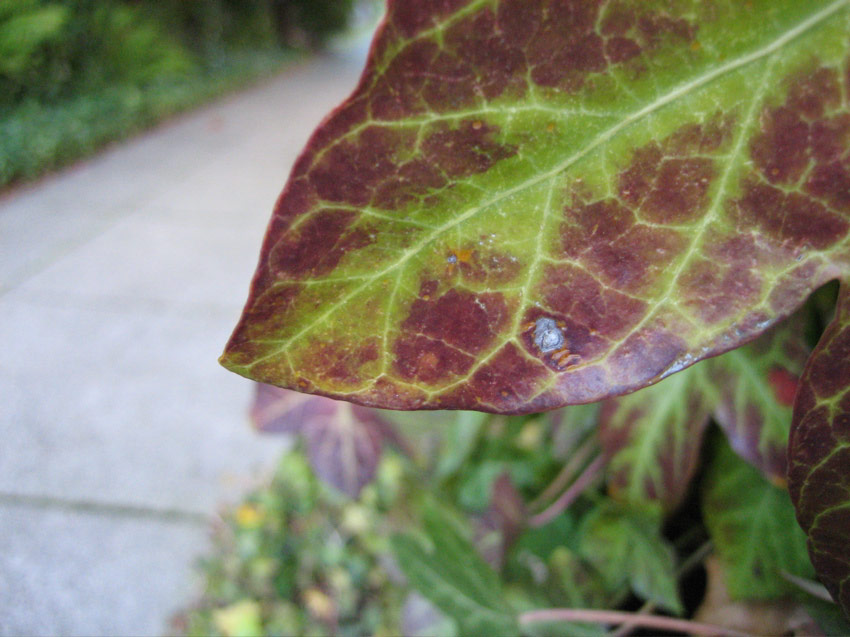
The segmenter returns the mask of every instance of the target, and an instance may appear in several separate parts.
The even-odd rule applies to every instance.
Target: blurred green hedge
[[[321,46],[329,36],[345,28],[354,0],[63,0],[0,0],[0,187],[13,181],[29,178],[88,153],[109,140],[121,137],[172,113],[203,101],[240,83],[275,70],[298,46]]]

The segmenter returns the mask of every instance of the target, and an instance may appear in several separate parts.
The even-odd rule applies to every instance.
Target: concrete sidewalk
[[[356,85],[363,51],[344,56],[327,57],[300,64],[273,80],[184,117],[58,175],[0,197],[0,515],[0,634],[148,635],[166,632],[168,615],[199,592],[190,567],[207,546],[208,521],[223,502],[232,501],[272,466],[283,442],[253,434],[246,419],[252,384],[220,368],[216,362],[243,303],[269,214],[296,155],[319,120]]]

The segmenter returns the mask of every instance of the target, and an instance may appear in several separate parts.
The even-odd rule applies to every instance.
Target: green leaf
[[[808,551],[819,578],[842,608],[846,616],[850,619],[850,293],[846,284],[842,282],[835,317],[823,334],[804,371],[795,403],[789,447],[789,487],[799,522],[808,537]]]
[[[0,74],[15,76],[27,70],[31,59],[41,47],[58,36],[64,27],[70,14],[69,8],[57,3],[34,7],[29,7],[24,4],[9,16],[4,17],[0,14]]]
[[[673,549],[660,535],[660,516],[654,515],[647,509],[627,509],[610,503],[599,506],[586,516],[581,527],[581,552],[603,575],[612,587],[627,582],[636,594],[676,614],[684,612],[678,594]]]
[[[707,471],[703,495],[703,515],[716,549],[723,561],[727,575],[727,588],[732,599],[771,599],[788,594],[794,588],[781,575],[781,571],[802,577],[812,577],[812,567],[806,554],[805,537],[794,519],[794,511],[787,492],[770,484],[759,471],[740,458],[724,440],[718,438],[718,445]]]
[[[704,433],[709,418],[710,404],[703,391],[703,366],[697,365],[652,386],[631,394],[604,402],[600,416],[598,434],[606,454],[610,457],[607,467],[609,493],[615,498],[636,505],[648,502],[659,503],[668,511],[678,506],[687,491],[698,461]]]
[[[498,576],[478,555],[469,540],[458,530],[456,521],[438,509],[434,503],[428,503],[424,512],[424,539],[412,534],[397,535],[392,538],[393,553],[412,586],[458,623],[460,635],[505,635],[519,633],[515,618],[502,596]]]
[[[764,335],[752,344],[706,362],[706,378],[715,386],[718,397],[713,416],[725,432],[734,450],[742,457],[764,473],[768,479],[778,486],[785,486],[787,466],[786,454],[793,404],[799,377],[810,351],[804,341],[805,326],[800,316],[796,316]]]
[[[843,615],[840,607],[835,604],[816,599],[808,599],[804,603],[807,612],[813,619],[821,630],[823,635],[846,635],[850,634],[850,623]]]
[[[482,428],[488,417],[478,412],[463,411],[458,412],[451,427],[447,428],[444,444],[444,452],[440,456],[436,471],[437,477],[443,479],[453,474],[462,466],[473,450]]]
[[[391,0],[357,90],[320,127],[297,162],[272,218],[246,308],[221,360],[232,371],[277,385],[389,408],[449,408],[525,414],[637,390],[697,361],[744,344],[796,309],[813,289],[848,269],[849,196],[847,74],[850,5],[844,0],[656,0],[600,3],[594,0]]]

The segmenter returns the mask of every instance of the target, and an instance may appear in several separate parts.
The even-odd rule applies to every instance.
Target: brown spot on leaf
[[[617,200],[611,198],[587,204],[576,201],[565,209],[565,219],[561,227],[561,241],[565,256],[580,261],[610,287],[626,292],[643,292],[656,283],[659,276],[685,247],[686,239],[676,230],[655,228],[637,222],[633,212]]]
[[[394,366],[404,379],[414,379],[430,384],[465,373],[469,370],[474,362],[474,356],[488,347],[507,322],[508,313],[504,298],[500,293],[486,293],[478,295],[468,292],[452,289],[437,298],[432,297],[436,288],[428,282],[420,290],[420,298],[413,302],[408,316],[402,324],[402,333],[394,345]]]
[[[308,148],[320,148],[330,143],[349,132],[354,127],[368,118],[367,108],[368,104],[365,98],[361,96],[342,105],[328,117],[323,126],[317,129]]]
[[[474,70],[460,60],[451,52],[442,49],[430,64],[423,84],[421,93],[423,100],[431,110],[438,112],[456,110],[471,106],[475,102],[479,90]]]
[[[420,298],[426,301],[430,300],[435,294],[439,286],[439,282],[435,280],[430,280],[428,281],[424,281],[420,284],[419,297]]]
[[[814,168],[805,185],[805,192],[824,201],[833,209],[845,215],[850,216],[850,169],[850,160],[846,159],[842,161],[837,160],[826,164],[819,164]]]
[[[265,292],[260,300],[253,298],[254,291],[245,311],[244,321],[247,327],[243,330],[236,330],[227,345],[227,357],[233,363],[239,365],[247,365],[252,360],[263,355],[269,345],[265,343],[258,343],[253,339],[261,338],[266,334],[277,332],[284,327],[288,318],[290,309],[302,290],[302,285],[278,285]]]
[[[762,125],[762,134],[756,137],[751,144],[751,154],[763,177],[773,184],[793,184],[800,178],[808,163],[807,145],[809,137],[809,124],[803,121],[800,113],[787,107],[782,107],[764,114]]]
[[[673,158],[662,161],[656,172],[653,187],[641,207],[642,216],[652,222],[662,224],[676,224],[692,221],[703,213],[707,203],[706,195],[711,181],[715,175],[714,162],[706,158],[695,158],[683,159]]]
[[[544,0],[502,0],[499,4],[497,15],[497,26],[501,33],[506,46],[515,49],[524,49],[540,28],[544,12]]]
[[[345,254],[371,244],[374,240],[372,231],[363,226],[353,226],[358,214],[343,210],[324,210],[312,216],[296,229],[287,233],[269,254],[269,263],[273,272],[280,278],[302,278],[325,274],[333,270]]]
[[[508,313],[504,297],[501,293],[488,293],[478,294],[452,289],[438,298],[429,300],[419,299],[413,302],[408,316],[402,324],[402,329],[407,332],[424,335],[443,342],[465,352],[476,354],[487,348],[506,323]]]
[[[630,166],[619,176],[619,197],[628,206],[636,208],[641,205],[651,191],[657,174],[657,170],[663,158],[662,150],[658,144],[651,142],[651,143],[635,151]]]
[[[625,233],[635,222],[634,213],[614,199],[607,199],[589,204],[577,203],[565,209],[565,221],[561,227],[561,239],[565,257],[576,259],[585,253],[610,243]]]
[[[387,175],[395,174],[397,167],[393,157],[398,150],[411,150],[415,140],[415,135],[412,131],[373,126],[362,131],[357,137],[356,141],[343,141],[331,147],[315,166],[310,174],[311,181],[319,197],[331,202],[344,202],[356,206],[366,206],[373,197],[375,188],[384,181]]]
[[[609,4],[601,17],[602,2],[582,0],[501,0],[496,8],[483,7],[448,23],[442,32],[439,46],[430,38],[415,38],[416,34],[430,27],[462,5],[464,0],[430,0],[420,3],[395,2],[390,6],[386,36],[377,40],[375,54],[381,60],[390,54],[384,47],[386,39],[402,37],[408,40],[379,76],[370,74],[366,77],[373,81],[369,104],[373,117],[392,120],[429,110],[437,112],[466,108],[484,99],[493,99],[507,93],[520,96],[527,90],[525,77],[540,85],[572,92],[580,89],[589,75],[605,72],[610,66],[626,64],[646,50],[653,50],[666,41],[692,40],[697,29],[686,20],[673,18],[662,12],[645,11],[637,15],[633,8],[618,2]],[[596,31],[600,19],[603,23],[602,36]]]
[[[847,147],[839,141],[848,134],[848,122],[846,117],[823,120],[826,110],[837,106],[841,99],[837,73],[835,69],[821,67],[791,79],[789,91],[784,104],[767,110],[762,114],[761,133],[751,142],[751,154],[762,177],[772,184],[795,184],[801,177],[809,164],[811,156],[823,160],[833,158]]]
[[[611,2],[603,20],[601,26],[601,33],[605,36],[623,36],[633,28],[636,23],[636,14],[634,9],[621,2]]]
[[[619,176],[618,191],[620,199],[626,206],[639,211],[641,218],[655,223],[668,224],[679,224],[693,221],[703,214],[708,204],[707,193],[716,172],[714,161],[697,155],[716,151],[729,140],[733,119],[717,115],[706,123],[685,125],[660,142],[651,142],[635,151],[630,164]]]
[[[524,79],[526,60],[522,51],[511,44],[510,40],[498,31],[496,24],[497,19],[490,9],[485,9],[464,20],[459,21],[450,27],[444,37],[444,44],[460,62],[463,67],[475,70],[474,90],[463,101],[470,101],[479,95],[489,100],[500,96],[509,86],[518,92],[525,89]]]
[[[315,191],[307,178],[293,178],[288,185],[276,207],[272,222],[272,232],[281,233],[287,228],[295,218],[311,210],[317,202]]]
[[[335,385],[344,384],[355,385],[364,378],[361,368],[368,363],[378,360],[379,356],[379,341],[375,338],[371,338],[362,343],[348,343],[312,342],[308,354],[300,358],[298,366],[299,370],[313,378],[329,381]]]
[[[744,196],[734,204],[734,213],[737,217],[739,225],[744,229],[755,227],[776,241],[788,246],[809,247],[817,249],[824,249],[834,244],[844,236],[848,229],[848,221],[832,212],[816,200],[795,192],[787,193],[776,187],[750,179],[744,182]]]
[[[735,315],[744,307],[750,306],[760,293],[762,286],[761,278],[756,270],[749,269],[745,263],[722,264],[710,259],[700,258],[693,261],[679,279],[678,283],[684,303],[690,310],[693,315],[698,317],[706,325],[714,324]]]
[[[535,393],[541,382],[548,374],[544,367],[528,359],[513,344],[508,343],[499,350],[488,363],[475,372],[468,382],[446,399],[451,401],[459,400],[470,407],[482,403],[489,404],[509,412],[512,406],[526,403]]]
[[[788,98],[788,105],[791,110],[799,113],[804,117],[810,120],[821,118],[824,114],[825,109],[837,107],[841,101],[841,92],[837,69],[821,67],[817,69],[812,73],[804,73],[794,80]]]
[[[673,18],[662,13],[645,13],[638,19],[638,28],[645,38],[650,47],[658,46],[664,38],[685,41],[692,41],[696,31],[696,27],[683,18]]]
[[[428,192],[442,188],[447,184],[447,179],[439,167],[422,159],[413,159],[402,164],[395,174],[388,175],[386,179],[377,188],[373,202],[376,207],[391,210],[401,208]]]
[[[610,62],[615,63],[625,62],[635,57],[641,53],[641,48],[638,43],[631,39],[623,37],[614,37],[607,40],[605,44],[605,54]]]
[[[812,126],[810,136],[810,141],[813,157],[820,162],[827,162],[837,159],[846,152],[850,141],[850,114],[843,113],[830,118],[815,121]]]
[[[381,120],[394,120],[417,114],[425,110],[425,105],[421,93],[429,78],[426,72],[440,51],[432,40],[420,40],[408,44],[392,61],[386,71],[379,76],[369,96],[371,112],[374,118]]]
[[[450,274],[456,269],[463,280],[480,284],[484,283],[490,286],[499,286],[508,284],[516,278],[522,267],[520,261],[515,257],[505,252],[487,249],[464,248],[451,252],[448,259]]]
[[[418,0],[414,2],[391,2],[388,20],[399,29],[403,37],[410,38],[419,32],[441,22],[447,16],[453,13],[466,4],[468,0]]]
[[[394,368],[404,380],[415,380],[428,384],[433,384],[466,373],[476,360],[470,355],[455,348],[439,340],[418,334],[406,334],[395,341],[394,347]]]
[[[685,247],[686,239],[677,231],[650,227],[639,223],[622,235],[609,243],[600,243],[590,250],[584,260],[594,271],[599,273],[609,286],[625,292],[643,292],[652,287],[678,255]]]
[[[462,177],[486,171],[496,162],[516,154],[516,148],[496,142],[493,138],[499,129],[495,126],[483,125],[479,122],[477,128],[474,121],[464,121],[458,128],[450,128],[445,125],[438,126],[435,131],[428,135],[422,143],[422,151],[425,158],[432,165],[437,166],[450,177]]]
[[[372,204],[385,209],[395,209],[446,185],[448,178],[463,177],[487,171],[497,162],[517,154],[515,147],[497,142],[494,138],[500,128],[477,121],[463,121],[456,129],[444,124],[436,125],[421,143],[421,156],[406,160],[396,160],[397,156],[411,154],[415,143],[415,132],[411,129],[392,129],[376,126],[368,127],[358,135],[355,141],[343,141],[330,148],[318,162],[310,174],[310,183],[319,197],[329,202],[345,202],[357,207]]]
[[[659,376],[671,368],[688,349],[687,343],[674,333],[666,329],[661,325],[648,325],[637,332],[633,333],[618,347],[612,352],[608,360],[611,368],[616,370],[618,379],[625,384],[633,383],[634,378],[650,379]]]
[[[589,361],[604,352],[610,345],[608,339],[614,339],[623,335],[639,320],[646,310],[645,304],[603,286],[583,269],[576,267],[561,266],[547,268],[538,286],[541,296],[545,303],[563,323],[569,352]],[[538,310],[533,310],[523,318],[527,322],[533,322],[544,313]],[[526,345],[529,352],[536,353],[529,335]]]

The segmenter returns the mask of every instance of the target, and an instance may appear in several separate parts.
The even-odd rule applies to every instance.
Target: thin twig
[[[686,574],[705,560],[713,552],[714,548],[713,542],[711,540],[707,540],[685,559],[676,570],[675,575],[677,579]]]
[[[567,490],[554,502],[545,510],[529,518],[527,523],[534,528],[545,525],[559,515],[574,501],[582,494],[585,490],[598,476],[605,463],[605,457],[601,454],[591,462]]]
[[[591,436],[578,447],[552,482],[547,486],[545,490],[528,505],[530,510],[543,509],[545,503],[563,490],[593,452],[598,444],[594,436]]]
[[[564,609],[556,608],[531,611],[520,614],[518,622],[522,625],[544,622],[576,622],[606,624],[622,624],[628,622],[645,628],[676,632],[682,632],[693,635],[712,636],[724,635],[730,637],[752,637],[746,633],[714,625],[657,615],[636,615],[632,613],[617,611],[582,609]]]
[[[780,570],[780,575],[787,581],[793,584],[814,597],[821,600],[831,603],[835,603],[828,590],[821,583],[800,577],[792,574],[784,570]]]

